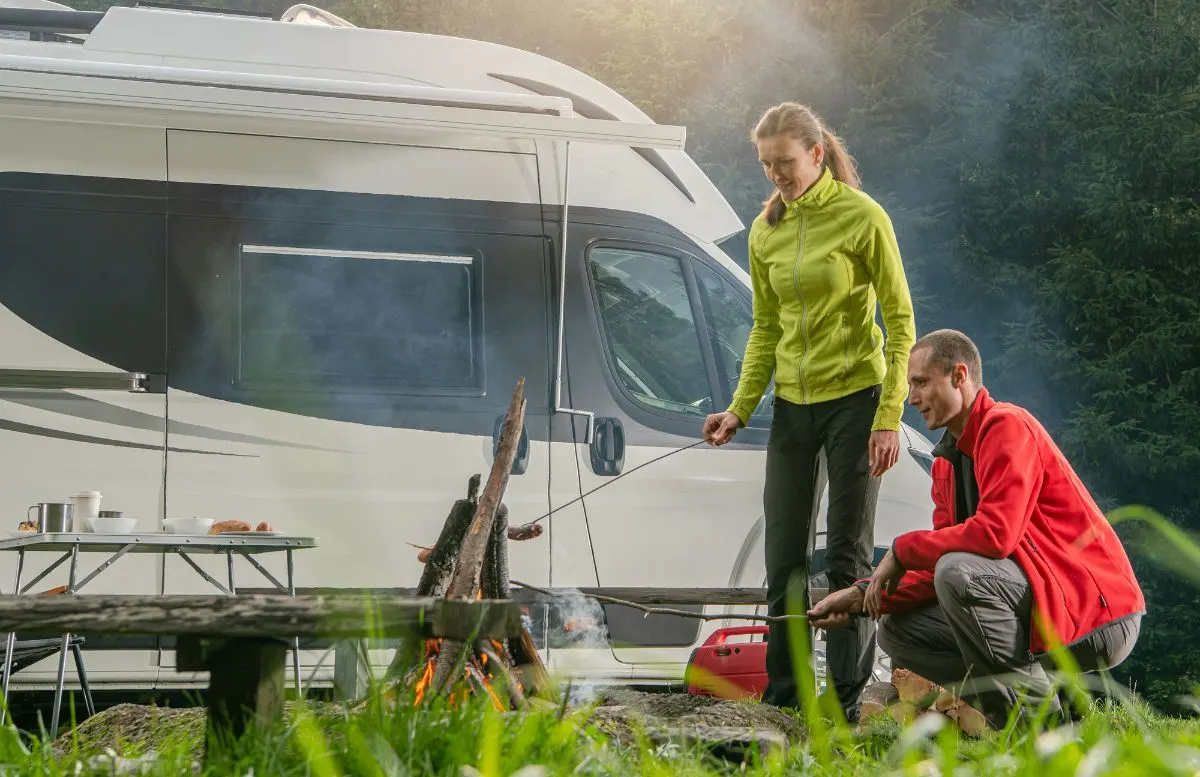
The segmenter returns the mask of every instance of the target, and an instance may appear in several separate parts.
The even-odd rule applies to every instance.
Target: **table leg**
[[[72,547],[71,554],[69,576],[69,581],[67,595],[73,595],[76,590],[76,585],[78,565],[78,553],[79,545],[75,543]]]
[[[52,736],[57,736],[61,710],[62,698],[65,682],[65,671],[71,636],[70,633],[65,633],[62,638],[52,714],[52,719],[50,731]],[[78,567],[78,544],[72,545],[67,595],[75,595]]]
[[[295,683],[297,700],[303,699],[300,671],[299,652],[299,641],[298,637],[294,637],[292,646],[294,679]],[[286,552],[287,571],[289,595],[294,597],[296,594],[296,590],[294,578],[294,567],[293,550],[289,548]]]
[[[2,675],[3,695],[3,705],[0,705],[0,726],[6,721],[8,696],[12,665],[15,648],[15,632],[10,632],[7,636],[5,656]],[[18,552],[18,560],[14,590],[14,595],[19,597],[21,589],[21,583],[25,553],[23,549]]]
[[[63,691],[65,683],[65,671],[71,634],[63,634],[60,650],[60,656],[57,675],[50,732],[52,737],[57,737],[59,724]]]
[[[234,559],[233,552],[230,548],[227,552],[228,573],[229,591],[230,595],[235,595],[236,593],[234,574]]]

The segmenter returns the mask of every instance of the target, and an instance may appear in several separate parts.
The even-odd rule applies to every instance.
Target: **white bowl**
[[[91,532],[102,534],[128,534],[132,532],[137,523],[137,519],[125,517],[100,517],[98,516],[89,518],[90,528]]]
[[[182,519],[174,519],[164,521],[164,530],[169,533],[191,535],[206,535],[214,523],[214,519],[192,518],[186,518]]]

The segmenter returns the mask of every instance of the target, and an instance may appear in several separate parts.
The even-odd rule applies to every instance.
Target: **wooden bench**
[[[766,605],[766,588],[740,587],[681,588],[677,587],[582,587],[551,590],[555,594],[580,594],[586,597],[609,597],[644,606],[714,606],[757,607]],[[357,698],[367,688],[363,655],[368,647],[385,648],[393,647],[384,640],[370,641],[352,638],[338,641],[334,648],[334,672],[333,683],[336,693],[343,698]],[[380,597],[414,596],[416,588],[394,587],[363,589],[328,587],[297,588],[298,595],[323,596],[365,595]],[[552,604],[555,598],[517,586],[512,587],[514,600],[521,606],[534,602]],[[814,577],[809,593],[814,604],[828,594],[823,577]],[[239,589],[248,594],[266,593],[270,589]]]
[[[285,658],[292,638],[358,639],[407,637],[448,639],[466,642],[482,639],[505,639],[522,634],[519,605],[511,600],[455,600],[392,595],[353,594],[345,592],[335,595],[242,595],[232,596],[166,595],[162,596],[86,595],[55,597],[0,596],[0,631],[113,635],[174,636],[177,640],[177,666],[184,671],[209,671],[207,706],[209,724],[208,747],[240,736],[253,726],[272,724],[283,716]]]

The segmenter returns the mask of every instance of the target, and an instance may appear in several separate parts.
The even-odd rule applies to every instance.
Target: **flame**
[[[509,706],[496,691],[492,681],[494,674],[488,666],[493,663],[486,651],[472,651],[472,656],[467,660],[462,678],[452,689],[448,695],[448,703],[452,706],[464,698],[466,694],[477,689],[485,693],[497,711],[503,712],[508,710]],[[434,677],[436,664],[442,645],[442,639],[426,640],[424,653],[425,659],[420,675],[414,686],[414,706],[419,705],[425,698]],[[505,650],[503,642],[489,639],[490,646],[497,657],[503,657]],[[523,688],[514,676],[512,680],[519,691]]]
[[[425,693],[432,681],[434,674],[436,656],[439,652],[441,640],[426,640],[425,653],[426,659],[422,674],[415,686],[415,697],[414,706],[420,704],[424,697]]]

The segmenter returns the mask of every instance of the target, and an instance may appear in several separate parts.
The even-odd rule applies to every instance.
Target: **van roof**
[[[17,52],[100,67],[149,67],[204,71],[217,80],[296,78],[380,93],[412,90],[427,96],[440,91],[443,101],[466,96],[506,111],[555,113],[616,131],[615,142],[628,144],[619,168],[613,169],[613,152],[595,151],[584,146],[572,148],[571,202],[589,195],[582,187],[590,180],[600,207],[618,207],[640,187],[656,193],[655,214],[702,241],[715,244],[743,230],[743,223],[707,176],[682,148],[682,128],[661,127],[626,98],[589,75],[542,55],[495,43],[422,33],[359,28],[319,7],[297,3],[273,19],[191,6],[167,6],[158,0],[132,7],[114,6],[103,12],[75,12],[53,0],[0,0],[0,30],[14,30],[13,14],[36,13],[43,35],[30,36],[30,43],[0,40],[0,59]],[[64,27],[61,35],[49,30],[56,22]]]

